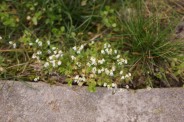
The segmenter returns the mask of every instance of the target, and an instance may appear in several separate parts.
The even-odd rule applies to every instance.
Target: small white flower
[[[100,70],[98,70],[98,74],[101,74],[102,71]]]
[[[47,54],[51,54],[51,50],[46,51],[49,53]]]
[[[117,50],[114,50],[114,54],[117,54]]]
[[[74,79],[79,79],[79,75],[76,75]]]
[[[78,82],[79,80],[79,75],[76,75],[74,78],[74,82]]]
[[[109,43],[107,47],[110,48],[111,46]]]
[[[86,79],[87,78],[83,77],[79,80],[84,81],[86,81]]]
[[[37,80],[38,82],[37,78],[34,78],[35,83]]]
[[[116,68],[113,64],[112,69],[113,72],[114,70],[115,72]]]
[[[11,41],[9,41],[9,44],[13,44],[13,42]]]
[[[131,73],[128,73],[128,76],[131,77]]]
[[[57,65],[58,64],[59,67],[62,63],[61,61],[58,61]]]
[[[81,67],[81,63],[77,62],[76,65],[79,67]]]
[[[123,71],[119,71],[121,72],[118,74],[122,75],[123,73]]]
[[[107,83],[104,83],[103,86],[106,87],[107,85]]]
[[[117,59],[120,58],[120,55],[117,55],[116,59],[117,57]]]
[[[103,50],[101,50],[101,54],[105,54],[105,51]]]
[[[56,63],[54,61],[52,64],[53,67],[56,67]]]
[[[29,45],[32,46],[34,44],[30,42]]]
[[[122,65],[122,62],[118,62],[118,65]]]
[[[16,48],[17,47],[16,43],[15,43],[11,41],[9,41],[9,45],[10,44],[14,47],[12,48]]]
[[[57,51],[55,49],[54,54],[57,54]]]
[[[41,55],[43,53],[41,51],[37,51],[37,55]]]
[[[124,80],[125,78],[125,76],[122,76],[121,79]]]
[[[59,58],[60,56],[60,54],[55,55],[56,58]]]
[[[98,60],[99,65],[100,64],[102,64],[104,63],[100,60]]]
[[[48,57],[50,58],[48,59],[52,60],[53,59],[53,55]]]
[[[57,54],[61,56],[60,57],[64,56],[62,55],[64,54]]]
[[[53,67],[56,67],[56,61],[54,59],[53,61],[49,61],[51,62]]]
[[[92,73],[95,74],[97,69],[95,68],[97,67],[93,67],[92,69]]]
[[[88,61],[87,66],[89,66],[90,68],[91,65]]]
[[[44,67],[48,67],[49,65],[49,63],[47,61],[44,65]]]
[[[13,43],[13,48],[16,48],[16,43]]]
[[[91,57],[90,59],[91,61],[92,66],[93,65],[97,65],[96,60],[94,57]]]
[[[106,67],[105,72],[108,76],[110,72]]]
[[[64,53],[60,50],[59,49],[58,54],[62,54]]]
[[[102,66],[101,72],[105,71],[105,70]]]
[[[81,51],[79,50],[78,49],[77,54],[80,54]]]
[[[52,50],[55,50],[56,48],[57,47],[52,47]]]
[[[38,46],[42,47],[40,46],[42,46],[42,42],[40,41],[38,41]]]
[[[110,76],[114,76],[114,74],[112,70],[111,70],[109,74]]]
[[[33,60],[34,59],[37,57],[35,53],[32,55]]]
[[[104,47],[105,48],[107,48],[107,44],[105,42]]]
[[[76,51],[77,49],[76,45],[75,47],[74,45],[73,50]]]
[[[112,82],[112,86],[113,88],[117,86],[117,84],[113,83]]]
[[[0,36],[0,41],[2,38],[2,36]]]
[[[112,53],[112,49],[110,49],[108,53],[109,54],[111,55]]]
[[[104,57],[103,59],[99,60],[98,61],[99,64],[103,64],[105,61]]]
[[[31,20],[31,17],[29,15],[25,18],[28,20]]]
[[[124,86],[127,88],[125,89],[129,89],[129,85]]]
[[[126,59],[125,58],[124,62],[126,65],[128,63]]]
[[[36,39],[36,43],[40,42],[39,41],[39,39]]]
[[[80,82],[80,78],[79,75],[76,75],[74,78],[74,82],[80,83],[78,82]]]
[[[108,90],[112,89],[110,85],[107,85]]]
[[[72,55],[71,58],[73,60],[77,59],[76,58],[76,57]]]
[[[47,44],[50,45],[50,41],[48,39]]]
[[[33,81],[37,82],[39,79],[39,77],[37,77],[33,79],[35,80]]]
[[[105,52],[107,52],[109,55],[109,49],[107,48],[106,47]]]
[[[79,50],[81,51],[84,47],[84,45],[81,45]]]

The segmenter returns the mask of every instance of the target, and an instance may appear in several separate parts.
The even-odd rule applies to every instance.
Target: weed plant
[[[179,42],[175,40],[175,41],[171,39],[171,34],[173,30],[174,26],[169,23],[163,23],[156,12],[151,15],[146,15],[146,9],[143,5],[142,1],[140,1],[130,5],[134,6],[133,9],[128,8],[130,6],[124,6],[124,10],[129,9],[128,18],[122,18],[120,15],[120,21],[123,31],[121,35],[123,36],[121,45],[123,45],[122,50],[126,49],[129,53],[130,58],[132,63],[131,71],[134,72],[134,80],[133,87],[144,85],[142,86],[148,85],[152,87],[161,87],[159,86],[166,87],[171,86],[174,84],[171,82],[175,81],[175,85],[180,83],[176,83],[180,81],[178,80],[171,69],[172,67],[170,64],[172,59],[182,54],[184,49],[183,46],[183,42]]]
[[[90,91],[95,91],[96,86],[103,86],[111,89],[121,87],[132,88],[161,87],[182,86],[184,79],[184,67],[183,42],[173,38],[174,29],[181,15],[176,12],[168,13],[164,12],[168,5],[163,1],[163,8],[154,4],[149,1],[138,0],[134,1],[120,0],[103,0],[99,1],[93,0],[77,0],[73,1],[63,0],[31,1],[11,0],[0,1],[0,77],[4,80],[24,80],[36,82],[41,81],[52,83],[67,83],[70,85],[76,84],[80,86],[87,85]]]

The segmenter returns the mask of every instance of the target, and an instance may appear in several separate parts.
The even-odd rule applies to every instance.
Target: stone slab
[[[105,88],[98,88],[96,93],[92,93],[88,92],[85,87],[79,87],[75,86],[71,88],[65,85],[57,86],[52,86],[48,84],[40,82],[36,83],[19,82],[7,81],[0,81],[0,122],[184,122],[184,88],[174,88],[154,89],[148,90],[144,89],[140,90],[124,90],[121,92],[117,91],[114,95],[112,91]]]

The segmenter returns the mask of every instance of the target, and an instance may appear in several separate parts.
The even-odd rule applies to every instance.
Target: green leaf
[[[72,85],[73,80],[69,78],[67,78],[66,81],[67,81],[69,86],[71,87]]]
[[[91,92],[95,92],[96,90],[96,82],[95,81],[91,79],[91,81],[90,79],[88,83],[89,87],[88,85],[88,90]]]
[[[36,25],[38,24],[37,19],[38,18],[34,17],[32,19],[33,24]]]

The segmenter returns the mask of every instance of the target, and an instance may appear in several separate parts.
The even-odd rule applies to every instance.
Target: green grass
[[[142,82],[143,86],[145,85],[149,85],[153,87],[158,87],[158,84],[154,83],[154,80],[159,80],[160,83],[162,87],[169,86],[171,86],[170,82],[177,80],[173,78],[169,79],[170,75],[174,76],[173,75],[172,72],[168,71],[171,67],[170,63],[171,59],[183,53],[184,48],[183,47],[183,42],[179,42],[175,41],[172,40],[172,34],[174,30],[174,24],[176,20],[171,20],[174,22],[173,23],[164,23],[159,18],[157,13],[154,13],[150,16],[146,16],[142,13],[145,13],[145,9],[147,9],[143,6],[142,2],[138,2],[134,4],[133,3],[134,7],[129,15],[130,16],[128,20],[125,18],[120,17],[120,22],[123,29],[123,31],[121,35],[124,39],[122,39],[122,44],[120,45],[124,45],[121,50],[126,49],[129,53],[133,66],[132,65],[131,69],[134,73],[134,77],[135,75],[133,86],[136,87],[140,87],[140,83],[138,82]],[[124,10],[128,9],[129,6],[125,6]]]
[[[159,87],[167,87],[182,86],[184,82],[184,54],[183,42],[178,40],[174,39],[175,28],[182,16],[180,9],[173,7],[175,2],[171,0],[169,3],[163,1],[133,0],[116,0],[118,1],[108,0],[95,1],[83,0],[70,1],[65,0],[31,1],[19,1],[21,0],[9,1],[0,2],[0,35],[2,38],[0,41],[0,78],[4,80],[8,79],[33,81],[37,77],[46,82],[53,83],[61,82],[59,78],[65,76],[67,81],[62,81],[63,83],[76,84],[72,81],[77,74],[82,78],[81,74],[85,74],[88,81],[80,83],[81,84],[89,86],[90,91],[94,91],[96,86],[102,86],[107,83],[109,87],[113,86],[112,83],[116,83],[118,87],[124,87],[128,85],[132,88]],[[97,68],[108,67],[114,65],[117,67],[115,61],[116,55],[103,57],[100,53],[105,43],[111,44],[113,50],[117,50],[120,54],[122,58],[128,59],[128,63],[116,72],[113,73],[116,76],[110,77],[103,74],[91,78],[91,74],[92,68],[86,66],[85,64],[90,60],[90,56],[92,56],[99,60],[103,58],[108,62],[102,65],[96,66]],[[50,60],[49,56],[56,53],[58,53],[51,49],[56,47],[57,51],[62,50],[64,55],[58,58],[56,62],[61,61],[63,65],[54,67],[44,68],[44,64]],[[131,78],[122,81],[118,73],[122,70],[126,73],[131,72]],[[79,55],[72,51],[73,46],[79,47],[84,44],[84,48]],[[70,56],[74,56],[77,58],[75,62],[71,63]],[[77,62],[82,64],[81,68],[75,69]],[[39,59],[32,58],[33,54],[37,55]],[[93,41],[95,46],[90,46]],[[17,48],[13,47],[15,43]],[[53,79],[53,76],[59,77]],[[51,44],[47,44],[49,40]],[[50,49],[51,53],[47,53]],[[40,52],[43,54],[35,54]],[[39,38],[38,42],[35,41]]]

